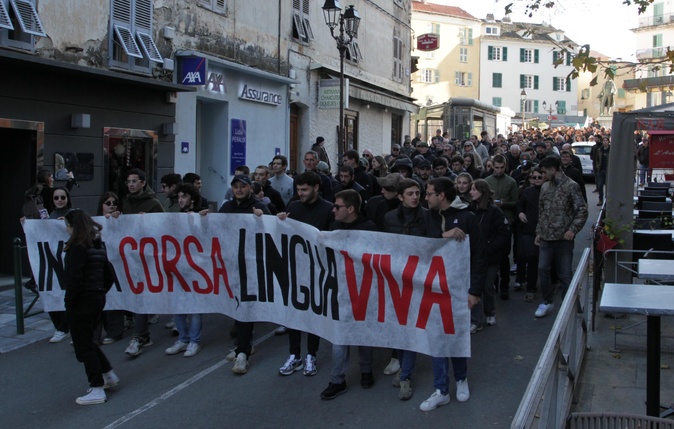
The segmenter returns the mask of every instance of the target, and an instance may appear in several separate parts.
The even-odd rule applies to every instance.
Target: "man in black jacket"
[[[289,218],[311,225],[322,231],[328,230],[333,218],[332,209],[334,205],[320,197],[319,192],[321,181],[319,174],[312,171],[306,171],[295,178],[296,191],[299,199],[290,203],[286,212],[278,213],[277,217],[282,220]],[[290,356],[279,370],[280,375],[289,375],[304,368],[304,376],[312,376],[317,373],[316,356],[321,338],[311,333],[307,333],[307,345],[308,353],[303,363],[301,356],[301,331],[288,328]]]
[[[391,173],[384,177],[376,178],[382,189],[381,194],[371,198],[366,206],[366,213],[368,218],[375,223],[379,231],[384,231],[384,217],[386,213],[397,208],[400,202],[397,196],[396,189],[403,177],[397,173]]]

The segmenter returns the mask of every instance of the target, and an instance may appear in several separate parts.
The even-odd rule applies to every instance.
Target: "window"
[[[473,32],[472,28],[462,28],[460,29],[459,30],[459,37],[460,41],[459,41],[461,45],[473,45]]]
[[[553,59],[552,64],[555,65],[562,65],[566,64],[568,66],[572,65],[571,64],[571,56],[567,53],[569,52],[559,51],[553,51]]]
[[[492,46],[488,46],[488,60],[495,61],[507,61],[507,47]]]
[[[492,100],[492,105],[498,107],[502,107],[502,98],[500,97],[493,97]]]
[[[226,0],[198,0],[197,4],[202,7],[209,10],[219,13],[226,14],[226,8],[227,4]]]
[[[427,26],[427,33],[429,33],[440,34],[440,24],[434,23],[428,23]]]
[[[521,48],[520,51],[520,62],[529,63],[538,63],[539,61],[539,50],[537,49],[527,49]]]
[[[485,29],[485,34],[490,35],[498,35],[499,33],[499,28],[497,27],[491,26],[487,26]]]
[[[352,62],[357,63],[363,60],[362,55],[357,38],[353,38],[351,42],[347,47],[345,54],[345,59]]]
[[[398,82],[402,82],[403,78],[403,59],[404,45],[401,37],[401,33],[398,28],[394,28],[393,37],[393,72],[392,76],[393,80]]]
[[[308,45],[310,40],[315,39],[309,18],[309,0],[293,0],[293,37]]]
[[[539,89],[539,80],[538,76],[534,75],[520,75],[520,88],[531,89]]]
[[[568,78],[564,77],[553,77],[553,91],[563,91],[570,92],[571,90],[571,84]]]
[[[435,59],[435,51],[426,51],[425,56],[426,59],[430,60]]]
[[[459,61],[464,63],[467,62],[468,50],[468,48],[460,48]]]
[[[583,89],[581,93],[581,98],[584,99],[589,99],[590,95],[590,89],[588,88],[584,89]],[[554,82],[553,83],[554,85]]]
[[[663,45],[663,35],[661,34],[656,34],[652,36],[653,46],[655,48],[664,46]]]
[[[152,62],[163,63],[163,59],[152,37],[153,24],[153,0],[111,0],[111,10],[109,46],[110,52],[110,66],[146,73],[151,73]]]
[[[626,93],[624,89],[622,88],[618,88],[617,94],[617,98],[625,99],[624,98],[626,97]]]
[[[35,7],[35,0],[0,0],[0,45],[29,50],[34,50],[34,36],[38,36],[47,37]]]
[[[421,69],[419,75],[419,81],[422,83],[438,83],[439,81],[439,74],[438,70],[432,69]]]
[[[502,73],[493,73],[492,76],[492,87],[497,88],[502,88]]]
[[[556,109],[558,114],[562,115],[566,114],[566,101],[562,100],[558,100],[556,103]]]
[[[523,104],[524,104],[524,111],[527,113],[538,113],[538,100],[525,100]]]
[[[472,86],[472,73],[462,72],[457,71],[456,73],[455,71],[455,84],[458,86]]]

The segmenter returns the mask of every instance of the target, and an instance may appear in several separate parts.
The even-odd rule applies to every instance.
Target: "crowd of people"
[[[323,230],[363,230],[455,240],[470,238],[470,281],[467,306],[471,309],[471,335],[497,323],[497,296],[508,301],[511,288],[525,290],[524,300],[533,303],[541,293],[534,317],[544,317],[554,309],[555,285],[564,294],[570,283],[574,237],[587,222],[587,202],[579,162],[569,143],[591,139],[607,142],[611,134],[603,129],[559,129],[542,131],[536,130],[491,138],[486,131],[467,140],[451,139],[440,129],[428,142],[419,135],[391,148],[390,155],[348,150],[336,166],[331,164],[321,136],[303,158],[304,172],[290,176],[286,156],[277,155],[266,165],[238,167],[217,213],[247,213],[255,216],[274,215],[281,221],[291,218]],[[66,316],[52,316],[56,332],[51,342],[61,342],[71,335],[79,360],[84,362],[92,391],[77,401],[84,404],[105,402],[105,389],[120,381],[98,347],[121,340],[125,330],[132,330],[132,338],[124,353],[135,357],[152,344],[149,327],[157,321],[156,315],[133,314],[125,311],[103,311],[98,296],[88,317],[66,317],[73,306],[66,305]],[[201,179],[196,173],[164,175],[160,183],[166,198],[163,204],[148,185],[143,170],[130,169],[125,180],[128,193],[123,202],[112,191],[101,195],[96,215],[115,217],[125,214],[168,212],[191,212],[210,217],[208,200],[200,194]],[[64,219],[69,229],[75,226],[68,188],[53,188],[49,180],[26,193],[25,217]],[[301,370],[306,377],[318,373],[317,354],[321,338],[308,332],[305,354],[302,350],[302,332],[281,326],[275,332],[289,335],[289,354],[278,373],[287,376]],[[176,343],[164,351],[169,355],[195,356],[201,349],[202,316],[198,314],[179,314],[165,327],[175,329]],[[392,377],[401,401],[412,397],[411,376],[414,370],[416,353],[406,350],[391,350],[391,359],[384,372]],[[225,359],[233,361],[232,372],[243,375],[249,370],[254,322],[236,322],[229,335],[236,338],[237,346]],[[345,379],[349,356],[349,345],[333,345],[329,384],[320,397],[330,400],[347,391]],[[427,412],[449,402],[449,357],[433,357],[434,393],[419,406]],[[470,398],[467,377],[467,358],[451,357],[457,400],[463,402]],[[361,386],[369,389],[374,383],[371,347],[359,346]],[[99,224],[78,221],[92,239],[76,242],[90,253],[97,254]],[[80,280],[75,286],[66,285],[66,290],[85,287]],[[72,323],[87,323],[88,329],[75,328]],[[47,170],[37,176],[52,176]],[[76,249],[74,240],[66,249]]]

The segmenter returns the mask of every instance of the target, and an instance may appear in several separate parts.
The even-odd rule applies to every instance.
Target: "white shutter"
[[[139,58],[143,58],[141,51],[136,42],[134,36],[131,31],[131,0],[112,0],[112,21],[114,34],[116,37],[116,42],[120,44],[126,54],[131,57]]]
[[[119,25],[115,25],[114,28],[115,33],[119,42],[128,56],[139,58],[143,59],[140,49],[136,43],[134,38],[129,29],[123,26]]]
[[[26,33],[38,36],[46,37],[44,30],[34,5],[30,0],[11,0],[12,6],[17,17],[22,30]]]
[[[134,21],[136,29],[136,36],[139,43],[148,59],[155,62],[163,63],[163,59],[152,37],[153,7],[152,0],[135,0],[135,17]]]
[[[0,28],[5,28],[10,30],[14,30],[14,28],[12,24],[6,7],[5,8],[4,1],[0,0]]]

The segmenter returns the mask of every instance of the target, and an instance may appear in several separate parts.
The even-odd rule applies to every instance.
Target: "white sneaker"
[[[158,314],[148,315],[148,324],[151,325],[156,324],[158,321]]]
[[[174,355],[184,351],[187,350],[188,344],[179,340],[174,343],[174,345],[166,349],[165,352],[168,355]]]
[[[420,411],[430,411],[435,410],[438,406],[443,405],[450,403],[451,398],[449,394],[443,395],[437,388],[434,393],[426,400],[420,405]]]
[[[283,366],[279,370],[280,375],[290,375],[299,370],[303,369],[304,365],[303,361],[301,357],[297,358],[294,354],[291,354]]]
[[[246,357],[245,353],[239,353],[237,356],[233,366],[232,371],[233,372],[237,374],[245,374],[247,371],[248,361]]]
[[[470,333],[473,334],[482,330],[483,330],[483,326],[472,323],[470,327]]]
[[[495,316],[487,316],[486,319],[486,323],[488,326],[492,326],[496,325],[496,320]]]
[[[167,329],[172,329],[176,327],[175,322],[171,320],[172,321],[167,322],[164,327]]]
[[[107,372],[102,374],[104,382],[104,384],[103,388],[110,388],[114,387],[118,384],[120,380],[116,373],[115,374],[114,370],[111,370]]]
[[[232,350],[226,355],[225,359],[229,362],[234,361],[237,357],[236,349],[233,350]],[[255,349],[254,347],[251,347],[250,356],[254,355],[256,350]]]
[[[550,311],[554,309],[554,304],[552,303],[541,303],[538,307],[535,313],[535,317],[540,318],[546,316],[546,314]]]
[[[458,401],[461,402],[465,402],[469,400],[470,396],[469,388],[468,385],[467,378],[463,380],[461,380],[456,382],[457,386],[456,387],[456,396]]]
[[[68,338],[70,338],[70,334],[68,332],[64,332],[60,331],[57,330],[49,341],[51,343],[58,343]]]
[[[317,373],[316,358],[316,357],[310,354],[307,354],[305,361],[303,374],[306,376],[312,376],[316,374]]]
[[[391,358],[389,364],[385,367],[384,371],[383,371],[385,375],[392,375],[397,373],[400,368],[400,364],[398,359],[396,358]]]
[[[194,342],[190,342],[187,346],[185,351],[183,355],[185,357],[191,357],[195,355],[200,352],[201,348],[199,344]]]
[[[76,399],[76,403],[82,405],[101,404],[106,402],[107,398],[103,387],[96,387],[88,389],[88,394],[83,396]]]

